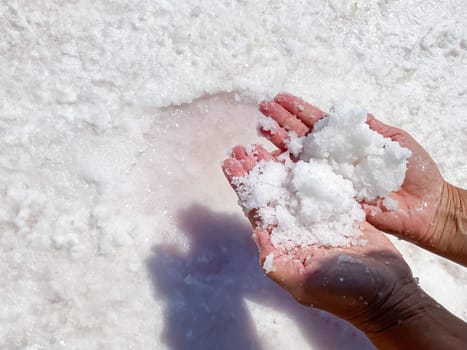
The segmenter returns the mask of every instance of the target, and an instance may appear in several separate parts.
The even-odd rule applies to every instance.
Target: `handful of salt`
[[[246,176],[234,178],[241,205],[248,211],[255,209],[262,227],[271,229],[271,242],[276,248],[286,251],[309,245],[343,247],[355,244],[362,244],[359,223],[364,220],[365,214],[358,202],[362,200],[373,200],[378,197],[383,198],[388,207],[393,210],[397,208],[397,202],[388,197],[391,192],[400,189],[405,177],[410,150],[370,129],[366,123],[367,111],[359,106],[340,105],[333,108],[328,116],[315,124],[312,132],[306,136],[299,138],[292,133],[289,140],[289,151],[298,161],[291,161],[288,153],[281,154],[277,161],[260,161]],[[268,118],[264,118],[259,122],[263,128],[272,130],[275,122]]]

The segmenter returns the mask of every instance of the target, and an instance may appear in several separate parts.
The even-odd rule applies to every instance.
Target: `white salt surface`
[[[365,219],[365,214],[357,201],[364,200],[371,201],[377,198],[383,198],[383,202],[392,208],[395,200],[385,199],[391,192],[399,190],[404,180],[410,151],[393,141],[370,129],[367,123],[367,111],[360,107],[346,104],[334,107],[328,116],[315,124],[312,132],[299,139],[295,133],[291,133],[289,144],[292,149],[288,151],[297,158],[298,162],[292,162],[288,153],[282,154],[277,161],[263,161],[254,166],[246,176],[236,177],[232,180],[237,188],[241,205],[249,212],[254,209],[262,228],[271,228],[271,242],[277,248],[287,251],[297,247],[305,247],[309,245],[342,247],[354,244],[364,244],[357,239],[361,234],[359,223]],[[274,124],[260,117],[259,123],[260,127],[273,131]]]
[[[300,1],[282,0],[271,2],[151,1],[147,0],[100,2],[85,0],[69,2],[54,0],[43,2],[6,0],[0,3],[0,218],[0,349],[218,349],[222,343],[225,349],[372,349],[363,336],[344,323],[324,313],[303,308],[261,274],[247,224],[219,168],[225,149],[235,143],[255,143],[254,121],[258,114],[253,100],[242,97],[263,98],[282,90],[293,92],[326,109],[336,101],[348,100],[366,107],[377,116],[412,133],[437,161],[445,178],[457,185],[467,187],[466,101],[467,71],[466,3],[462,0],[434,1]],[[396,240],[424,288],[452,312],[467,320],[467,276],[463,268]],[[198,100],[202,95],[234,91],[243,93]],[[180,215],[188,224],[180,225]]]

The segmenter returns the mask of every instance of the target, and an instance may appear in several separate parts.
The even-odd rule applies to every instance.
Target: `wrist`
[[[435,217],[429,228],[430,234],[429,244],[428,248],[436,253],[467,266],[467,191],[444,182],[441,198],[436,210]]]
[[[412,282],[408,283],[391,295],[367,321],[355,325],[363,331],[378,349],[447,349],[463,349],[467,341],[467,325],[440,305],[420,288],[413,280]]]
[[[391,293],[386,295],[380,300],[373,301],[369,306],[368,310],[362,318],[356,322],[351,321],[355,326],[365,333],[371,339],[389,331],[390,330],[418,315],[431,306],[425,299],[422,291],[413,278],[409,281],[405,281],[405,284],[396,287],[392,289]]]

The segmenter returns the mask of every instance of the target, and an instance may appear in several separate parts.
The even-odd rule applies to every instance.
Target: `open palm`
[[[415,288],[410,269],[394,246],[382,233],[366,222],[361,223],[362,238],[368,242],[363,245],[356,245],[345,248],[309,246],[302,247],[293,253],[286,253],[274,247],[270,240],[271,229],[263,230],[256,225],[260,219],[252,212],[247,213],[255,231],[254,238],[259,250],[261,267],[267,256],[273,253],[273,270],[268,273],[269,277],[287,290],[303,305],[314,306],[335,314],[363,328],[366,320],[377,318],[389,303],[397,303],[396,298],[403,294],[399,291],[407,288],[407,284]],[[261,146],[255,146],[247,151],[243,146],[238,146],[233,149],[231,157],[224,162],[223,170],[232,186],[236,190],[233,178],[245,176],[260,161],[277,161],[276,156],[269,153]]]

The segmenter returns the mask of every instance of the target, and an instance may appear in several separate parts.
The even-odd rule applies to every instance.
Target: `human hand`
[[[370,114],[367,122],[372,129],[387,137],[412,151],[412,155],[408,161],[406,177],[399,191],[391,193],[390,197],[398,201],[398,208],[394,210],[386,210],[381,199],[362,205],[367,214],[367,220],[379,229],[410,241],[424,248],[467,266],[467,234],[466,230],[467,212],[466,191],[451,185],[443,179],[437,166],[429,155],[415,139],[403,130],[383,124]]]
[[[458,204],[458,189],[448,184],[442,177],[437,166],[425,150],[407,133],[403,130],[386,125],[376,119],[373,115],[369,114],[367,123],[371,129],[411,150],[412,154],[408,161],[406,177],[399,191],[391,193],[390,197],[398,201],[398,208],[394,210],[389,210],[384,207],[382,198],[370,203],[361,203],[367,214],[367,221],[379,229],[413,242],[425,248],[455,260],[462,262],[467,257],[459,258],[459,247],[466,247],[466,238],[456,233],[456,219],[450,217]],[[260,111],[266,116],[275,120],[280,127],[273,130],[260,129],[260,132],[282,151],[287,151],[287,142],[290,132],[294,132],[299,136],[304,136],[312,130],[315,123],[326,116],[323,111],[297,97],[287,94],[278,94],[273,101],[265,101],[260,104]]]
[[[418,288],[413,280],[410,269],[392,243],[380,232],[366,222],[361,223],[362,238],[368,242],[364,245],[355,245],[345,248],[309,246],[300,248],[294,252],[284,252],[274,247],[270,240],[271,228],[264,229],[257,225],[260,219],[254,211],[247,213],[255,231],[254,238],[259,250],[261,267],[269,254],[273,253],[273,270],[266,275],[290,292],[301,303],[308,306],[314,306],[332,313],[347,320],[366,332],[377,332],[388,324],[397,321],[385,316],[386,312]],[[260,146],[255,146],[249,154],[244,147],[238,146],[233,149],[231,157],[224,162],[223,170],[232,186],[236,190],[234,178],[246,176],[259,161],[277,161],[276,157],[270,154]]]

